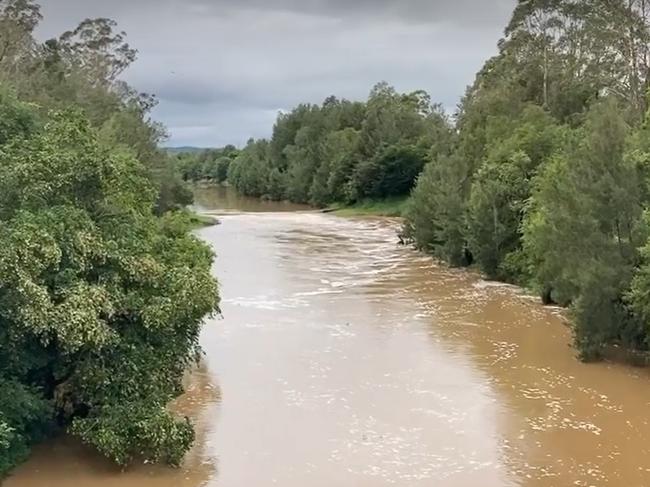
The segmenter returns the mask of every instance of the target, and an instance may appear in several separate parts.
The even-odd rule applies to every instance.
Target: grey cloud
[[[406,20],[418,23],[430,23],[451,22],[455,24],[481,26],[501,21],[512,11],[514,0],[508,0],[183,0],[114,0],[107,2],[102,6],[98,0],[58,0],[59,2],[73,5],[83,11],[81,7],[86,6],[117,15],[131,13],[135,7],[151,13],[178,8],[189,15],[214,16],[226,16],[237,11],[270,12],[287,12],[358,21],[371,21],[377,19],[389,19]],[[45,0],[44,3],[53,3],[55,0]]]
[[[341,19],[402,19],[419,23],[451,22],[455,24],[483,24],[500,20],[512,10],[512,2],[507,0],[458,0],[454,1],[444,0],[285,0],[242,0],[235,2],[228,0],[192,0],[188,5],[205,13],[216,13],[239,9],[274,11],[280,10]]]
[[[125,79],[141,91],[157,93],[160,103],[154,116],[167,125],[171,134],[170,145],[218,145],[228,143],[242,144],[249,136],[268,136],[277,110],[287,110],[300,102],[319,102],[331,94],[352,99],[365,99],[373,83],[384,79],[401,90],[425,89],[438,101],[450,109],[454,106],[485,59],[496,51],[496,43],[514,5],[514,0],[496,0],[488,3],[478,0],[373,0],[342,1],[292,0],[265,1],[261,0],[115,0],[109,3],[98,0],[43,0],[45,19],[40,31],[42,37],[56,35],[86,17],[105,16],[115,18],[133,46],[139,49],[139,59],[125,74]]]
[[[429,23],[450,22],[463,25],[476,24],[481,25],[500,20],[512,10],[513,1],[507,0],[335,0],[189,0],[182,3],[182,8],[189,13],[212,16],[227,15],[234,11],[255,11],[276,12],[281,11],[318,16],[359,21],[378,19],[391,19],[406,20],[418,23]],[[139,0],[141,5],[153,8],[167,8],[174,5],[174,0]],[[132,4],[127,0],[115,0],[111,3],[117,9],[122,9]]]

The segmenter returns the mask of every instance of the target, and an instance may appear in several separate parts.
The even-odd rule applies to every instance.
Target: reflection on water
[[[194,208],[200,212],[259,212],[284,212],[291,211],[310,210],[308,206],[286,202],[264,201],[257,198],[247,197],[239,195],[230,188],[223,186],[212,185],[210,186],[198,186],[194,188]]]
[[[44,445],[5,485],[15,487],[83,485],[93,487],[151,487],[180,486],[240,487],[276,485],[289,487],[376,486],[508,487],[607,486],[650,486],[650,462],[645,439],[649,437],[650,378],[647,371],[606,364],[584,365],[575,360],[570,334],[557,311],[539,306],[536,301],[512,287],[483,282],[470,272],[445,269],[409,249],[396,245],[395,222],[377,219],[347,220],[319,213],[277,213],[224,215],[222,225],[201,230],[201,236],[213,244],[220,255],[214,268],[222,283],[224,320],[208,322],[201,341],[207,355],[205,368],[195,375],[190,392],[175,406],[197,420],[198,444],[180,471],[141,465],[121,474],[67,439]],[[220,210],[219,199],[199,198],[204,208]],[[248,211],[258,210],[249,199]]]

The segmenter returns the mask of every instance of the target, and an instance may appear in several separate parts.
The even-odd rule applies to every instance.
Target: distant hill
[[[197,153],[202,152],[209,149],[207,148],[196,147],[190,146],[182,146],[178,147],[168,147],[162,148],[171,154],[190,153]]]

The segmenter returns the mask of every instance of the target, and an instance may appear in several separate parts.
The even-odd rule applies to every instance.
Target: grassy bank
[[[194,212],[190,212],[189,214],[191,225],[193,229],[197,229],[212,226],[219,224],[219,220],[212,216],[199,214]]]
[[[402,217],[405,209],[408,196],[402,196],[379,200],[364,200],[349,206],[334,206],[328,210],[340,216],[373,216]]]

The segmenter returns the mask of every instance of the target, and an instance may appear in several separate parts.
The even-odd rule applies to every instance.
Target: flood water
[[[575,359],[570,333],[557,310],[545,308],[515,288],[484,282],[471,272],[446,269],[414,251],[397,245],[395,221],[380,219],[345,219],[313,212],[287,211],[301,208],[241,199],[217,190],[203,189],[196,195],[201,209],[231,209],[218,226],[200,230],[200,236],[214,246],[218,256],[214,269],[221,282],[223,318],[207,321],[202,339],[206,361],[192,376],[188,392],[174,408],[195,418],[198,441],[181,470],[141,465],[122,473],[71,439],[61,439],[39,446],[30,460],[6,481],[6,487],[266,487],[381,487],[385,486],[476,487],[650,486],[650,375],[647,370],[609,364],[583,365]]]

